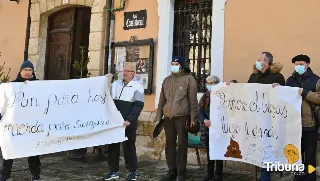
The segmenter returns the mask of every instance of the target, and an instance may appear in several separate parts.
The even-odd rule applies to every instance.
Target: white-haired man
[[[126,168],[129,172],[127,180],[131,181],[135,181],[137,178],[137,159],[135,142],[136,140],[136,133],[138,122],[138,118],[144,106],[144,89],[140,83],[134,79],[136,65],[129,62],[125,64],[123,72],[123,79],[113,82],[111,88],[111,94],[117,108],[120,112],[125,121],[123,126],[126,126],[125,135],[128,139],[127,141],[123,142],[124,159],[125,159]],[[104,180],[109,180],[118,179],[119,177],[118,171],[119,169],[120,143],[116,143],[108,145],[108,162],[110,171],[104,178]]]

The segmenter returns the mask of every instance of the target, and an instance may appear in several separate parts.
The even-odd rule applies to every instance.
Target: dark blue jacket
[[[203,106],[205,106],[200,105],[202,103],[199,103],[199,113],[200,129],[201,136],[200,137],[200,143],[204,145],[208,146],[209,140],[209,129],[205,126],[204,121],[205,120],[210,120],[210,112],[208,112],[204,110]],[[207,90],[202,96],[200,102],[203,101],[204,101],[204,105],[205,103],[205,99],[208,95],[210,98],[210,92]],[[210,102],[209,104],[209,111],[210,111]]]
[[[203,109],[199,109],[199,118],[201,123],[204,123],[204,120],[210,120],[209,115],[206,115]]]
[[[33,77],[29,79],[22,78],[19,72],[15,80],[11,81],[14,82],[23,82],[27,80],[29,81],[33,81],[38,80],[36,77],[35,73],[33,73]]]
[[[302,125],[304,130],[312,130],[317,129],[316,126],[316,122],[314,118],[314,115],[312,111],[312,106],[315,105],[320,105],[320,83],[319,79],[320,79],[316,74],[315,75],[311,69],[312,68],[308,68],[306,72],[304,74],[300,75],[298,73],[294,72],[293,73],[287,80],[286,85],[292,87],[296,87],[303,88],[303,91],[301,95],[303,99],[302,104],[301,116],[302,118]]]

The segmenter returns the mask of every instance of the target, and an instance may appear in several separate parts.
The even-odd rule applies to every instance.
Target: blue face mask
[[[262,70],[263,67],[261,62],[256,61],[256,67],[258,70]]]
[[[176,66],[172,65],[171,67],[171,71],[174,73],[178,73],[180,71],[180,67],[178,66]]]
[[[303,75],[301,74],[305,73],[306,69],[305,70],[305,66],[301,65],[297,65],[295,66],[295,70],[299,75]]]
[[[208,91],[211,91],[211,85],[207,84],[206,83],[206,87]]]

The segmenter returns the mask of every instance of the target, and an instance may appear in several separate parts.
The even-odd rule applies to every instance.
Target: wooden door
[[[84,47],[85,50],[84,55],[85,59],[88,58],[88,50],[89,40],[90,28],[91,12],[91,8],[87,7],[78,7],[80,8],[76,8],[76,13],[74,34],[73,38],[74,40],[73,42],[72,57],[72,62],[73,64],[75,60],[80,61],[81,58],[80,53],[80,47]],[[73,68],[71,68],[71,77],[69,78],[76,78],[80,76],[80,72],[78,71]],[[87,75],[87,71],[85,71],[84,73],[83,71],[83,75]]]
[[[90,27],[91,12],[91,8],[85,7],[74,7],[70,8],[67,8],[57,12],[49,16],[48,39],[47,45],[46,62],[46,79],[51,80],[62,80],[72,78],[76,78],[80,73],[73,69],[72,63],[76,60],[80,61],[80,47],[85,47],[86,50],[84,55],[86,59],[88,56],[88,51]]]
[[[70,73],[72,54],[72,47],[74,27],[75,12],[75,8],[68,8],[57,12],[49,16],[48,39],[48,43],[46,69],[47,67],[46,75],[46,79],[51,80],[64,80],[70,78]]]

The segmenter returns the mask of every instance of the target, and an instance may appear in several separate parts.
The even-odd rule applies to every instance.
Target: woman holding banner
[[[201,128],[201,137],[200,139],[202,144],[206,145],[207,151],[207,161],[208,159],[207,168],[207,176],[202,179],[202,181],[223,181],[222,173],[223,171],[223,161],[221,160],[210,160],[209,153],[209,137],[210,117],[210,97],[211,87],[219,83],[220,81],[219,77],[211,75],[211,76],[207,77],[206,82],[207,91],[204,93],[199,102],[199,116]],[[216,171],[214,174],[214,168],[216,164]]]

